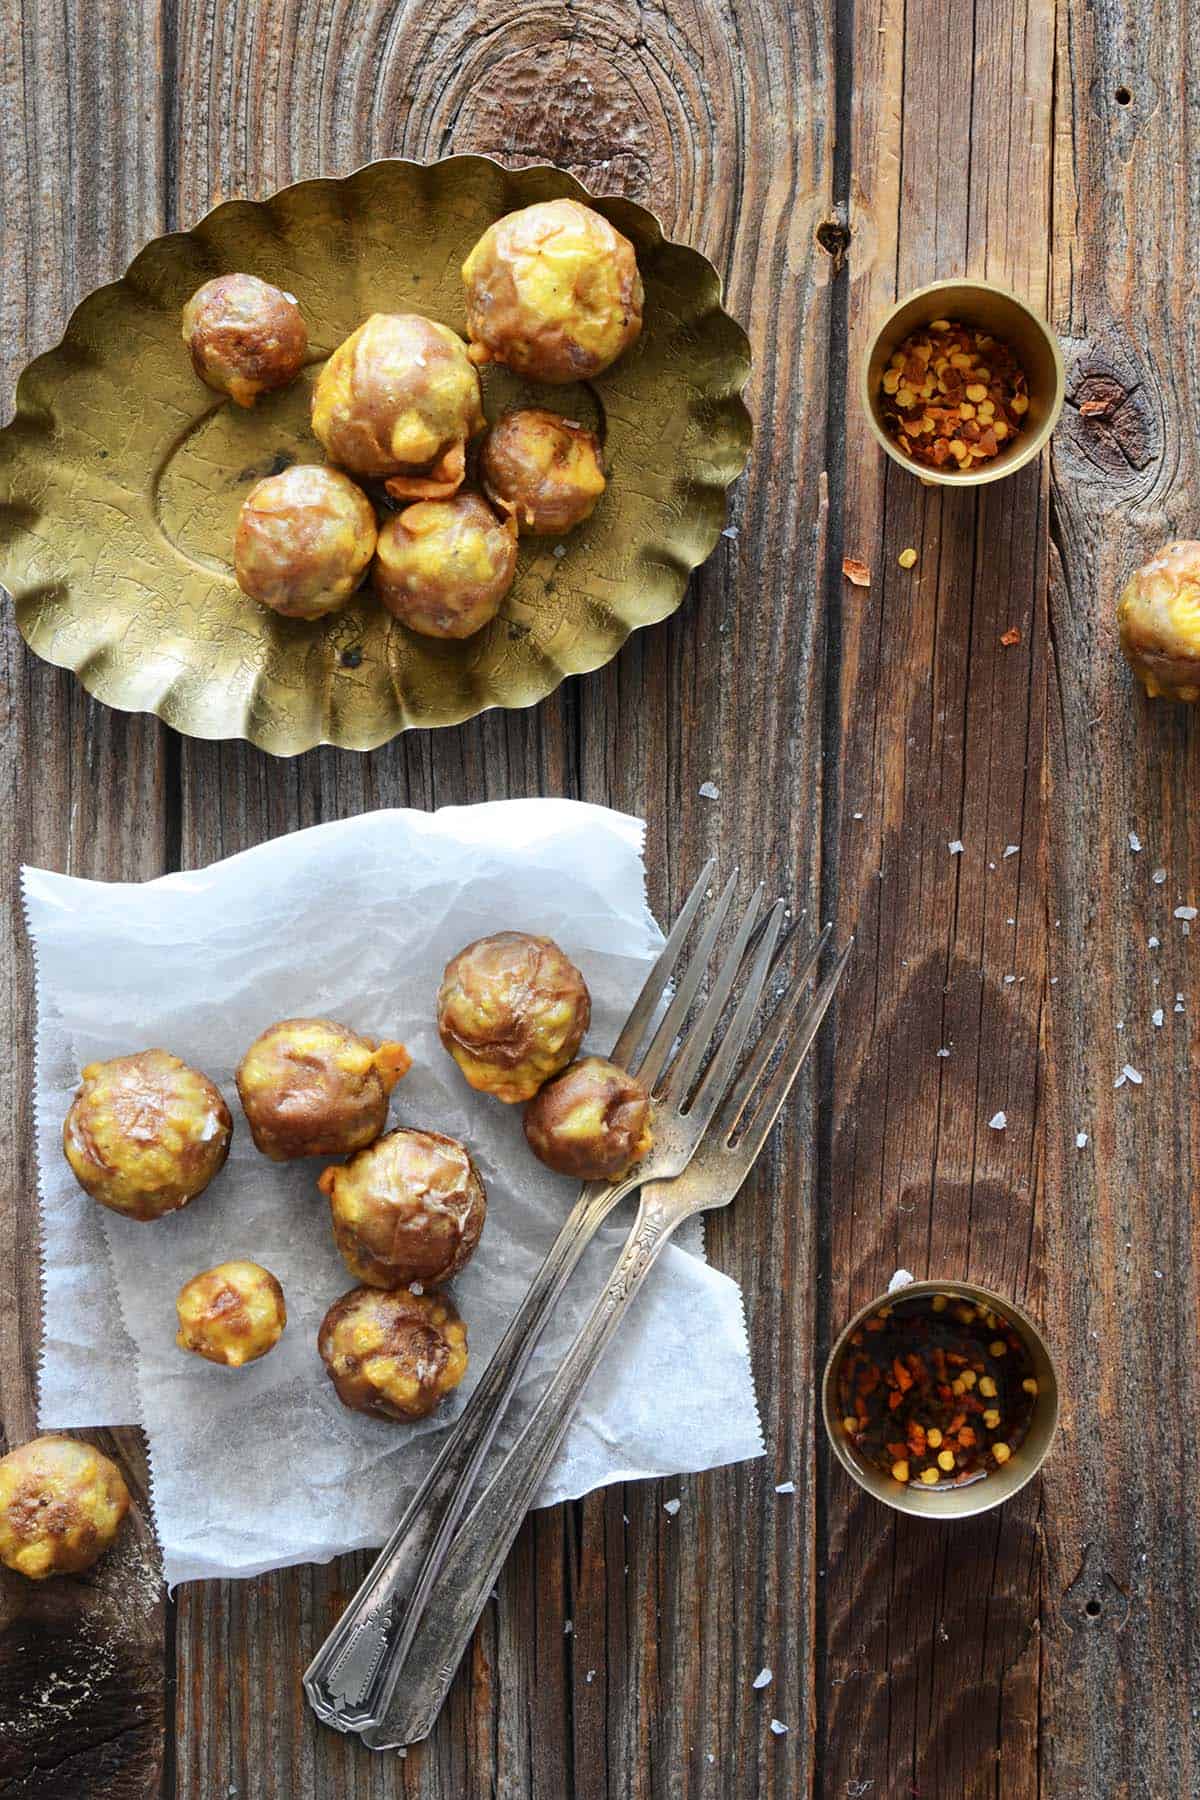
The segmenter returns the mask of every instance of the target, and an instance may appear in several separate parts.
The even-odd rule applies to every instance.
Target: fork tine
[[[671,1002],[639,1066],[631,1069],[648,1089],[653,1088],[686,1018],[711,957],[719,933],[729,909],[738,878],[738,869],[734,868],[720,896]]]
[[[833,924],[831,920],[809,947],[800,965],[759,1036],[753,1052],[732,1088],[721,1126],[722,1137],[727,1141],[732,1137],[746,1109],[755,1098],[774,1053],[782,1040],[797,1006],[832,934]],[[770,974],[778,967],[781,953],[777,952]]]
[[[736,1154],[749,1165],[758,1154],[786,1099],[812,1044],[850,957],[853,946],[852,938],[822,983],[801,1023],[799,1032],[763,1093],[736,1146]]]
[[[716,858],[710,858],[703,867],[671,930],[611,1053],[611,1061],[626,1069],[639,1047],[650,1020],[678,960],[685,939],[717,867]]]
[[[778,898],[768,916],[768,927],[758,946],[741,999],[687,1110],[693,1126],[706,1127],[719,1105],[740,1056],[763,995],[786,910],[785,902]],[[709,1050],[737,971],[734,967],[722,994],[719,981],[681,1056],[682,1070],[672,1069],[667,1090],[681,1107],[687,1100],[690,1085]],[[707,1021],[709,1029],[701,1035]]]

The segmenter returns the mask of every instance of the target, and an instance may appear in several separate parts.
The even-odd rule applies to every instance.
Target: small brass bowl
[[[989,283],[953,279],[938,281],[913,292],[893,306],[871,338],[861,364],[861,398],[874,435],[892,460],[927,484],[973,487],[1005,478],[1038,457],[1060,418],[1065,396],[1065,372],[1059,343],[1045,321],[1011,292]],[[1021,431],[995,457],[964,472],[957,469],[928,467],[907,455],[885,428],[882,411],[881,377],[890,357],[911,333],[941,317],[985,329],[1009,345],[1025,373],[1030,404]]]
[[[838,1337],[827,1362],[822,1383],[822,1411],[827,1435],[837,1459],[862,1489],[894,1510],[927,1519],[942,1520],[970,1517],[994,1509],[1020,1491],[1039,1471],[1049,1451],[1058,1421],[1059,1393],[1057,1376],[1046,1341],[1034,1321],[1011,1301],[969,1282],[921,1281],[878,1296],[857,1311]],[[846,1439],[836,1398],[836,1372],[851,1335],[879,1308],[903,1300],[941,1294],[986,1306],[1010,1323],[1026,1347],[1039,1390],[1026,1436],[1007,1464],[960,1488],[926,1489],[904,1486],[860,1457]]]

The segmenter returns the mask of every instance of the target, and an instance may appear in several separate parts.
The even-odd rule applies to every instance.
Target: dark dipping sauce
[[[1027,1435],[1039,1389],[1024,1342],[1005,1317],[962,1296],[947,1293],[897,1300],[873,1313],[849,1339],[837,1371],[836,1392],[843,1430],[860,1457],[902,1485],[936,1490],[958,1487],[980,1480],[1009,1461]]]

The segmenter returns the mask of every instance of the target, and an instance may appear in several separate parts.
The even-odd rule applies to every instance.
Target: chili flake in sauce
[[[852,1334],[839,1364],[836,1385],[842,1428],[860,1456],[903,1485],[941,1489],[973,1483],[1007,1462],[1026,1437],[1039,1389],[1025,1344],[1007,1318],[952,1292],[898,1300],[877,1310]]]

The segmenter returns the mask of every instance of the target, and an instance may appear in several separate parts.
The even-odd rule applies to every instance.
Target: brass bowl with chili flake
[[[975,486],[1008,476],[1037,457],[1057,423],[1065,397],[1065,375],[1059,343],[1043,319],[1014,295],[990,283],[953,280],[936,282],[913,293],[894,306],[871,337],[861,365],[861,393],[871,430],[891,458],[928,484]],[[964,330],[969,341],[955,345],[955,355],[986,356],[987,382],[963,382],[963,392],[950,395],[950,410],[968,409],[961,420],[980,434],[970,444],[961,432],[952,439],[940,430],[946,397],[913,394],[913,404],[903,409],[886,382],[889,372],[902,377],[916,348],[929,340],[935,362],[937,339]],[[1005,425],[992,453],[978,457],[974,446],[987,437],[975,410],[981,402],[967,398],[966,388],[985,387],[982,403]],[[908,447],[901,442],[901,412],[914,416],[918,398],[938,407],[933,431],[915,437],[904,431]],[[938,439],[971,454],[930,454]],[[1010,398],[1019,401],[1014,409],[1003,404]],[[893,363],[904,351],[904,365]],[[927,407],[915,421],[923,424]],[[983,346],[970,341],[982,335]]]
[[[1008,1499],[1030,1480],[1045,1459],[1058,1421],[1058,1383],[1046,1343],[1033,1321],[1011,1302],[971,1284],[919,1282],[876,1298],[850,1321],[829,1358],[822,1387],[825,1426],[838,1459],[863,1489],[897,1510],[934,1518],[963,1517],[986,1511]]]

